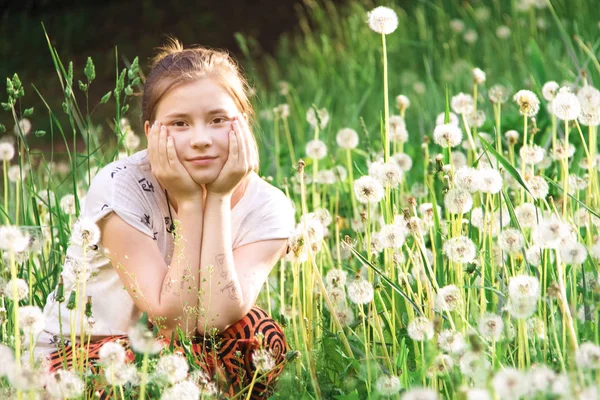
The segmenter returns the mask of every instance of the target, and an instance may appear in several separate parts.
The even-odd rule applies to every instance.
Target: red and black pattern
[[[287,347],[282,328],[261,308],[254,306],[246,316],[228,328],[214,339],[194,338],[191,349],[195,356],[195,363],[205,372],[212,377],[225,395],[232,396],[251,383],[255,370],[252,360],[252,354],[255,349],[264,348],[271,351],[278,366],[265,377],[255,382],[252,392],[252,399],[262,399],[267,398],[272,394],[276,380],[283,370]],[[101,340],[92,342],[86,349],[90,366],[93,373],[100,374],[101,366],[97,365],[99,350],[105,342],[118,341],[125,347],[128,362],[132,362],[135,358],[126,335],[109,336]],[[51,372],[63,368],[70,369],[72,360],[72,345],[67,345],[64,351],[56,351],[49,356]],[[109,399],[110,391],[106,394],[101,388],[97,388],[101,393],[101,398]],[[175,342],[175,352],[184,352],[179,343]],[[165,350],[168,346],[170,341],[164,337]]]

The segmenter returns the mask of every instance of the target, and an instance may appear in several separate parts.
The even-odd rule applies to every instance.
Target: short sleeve
[[[293,234],[295,226],[295,221],[294,217],[295,211],[292,202],[283,192],[271,185],[268,196],[260,196],[261,202],[257,207],[253,208],[243,220],[240,226],[239,232],[233,246],[235,248],[251,243],[259,241],[279,239],[287,239]]]
[[[130,165],[113,163],[102,169],[93,179],[88,192],[82,212],[82,216],[96,222],[113,212],[131,226],[153,239],[150,203],[147,198],[148,194],[147,188],[152,188],[150,195],[153,195],[154,187],[151,181],[146,178],[136,176],[133,170],[134,166]]]

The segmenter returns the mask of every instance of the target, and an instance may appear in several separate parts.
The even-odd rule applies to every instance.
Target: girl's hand
[[[258,153],[255,145],[248,125],[245,119],[238,115],[233,119],[232,126],[232,130],[229,134],[229,153],[228,158],[223,168],[214,182],[206,185],[207,191],[214,194],[225,195],[231,195],[239,183],[253,170],[258,166]]]
[[[199,201],[202,205],[203,195],[203,190],[201,186],[194,182],[189,173],[182,164],[178,158],[172,138],[168,136],[167,127],[163,125],[157,120],[150,129],[148,136],[148,155],[151,165],[153,173],[163,188],[164,188],[177,200],[182,202],[191,201]]]

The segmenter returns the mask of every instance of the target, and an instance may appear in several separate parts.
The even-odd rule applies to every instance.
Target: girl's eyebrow
[[[228,114],[228,111],[222,108],[217,108],[208,111],[205,113],[208,117],[209,116],[217,114]],[[175,112],[169,114],[164,117],[167,118],[188,117],[190,116],[190,114],[183,112]]]

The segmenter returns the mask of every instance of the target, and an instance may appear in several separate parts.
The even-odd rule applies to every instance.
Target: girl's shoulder
[[[276,211],[272,208],[283,209],[286,211],[293,211],[294,206],[293,203],[283,191],[262,178],[257,174],[253,172],[250,178],[250,182],[248,186],[247,192],[244,197],[248,196],[248,204],[251,209],[262,208],[272,209],[270,211]]]

